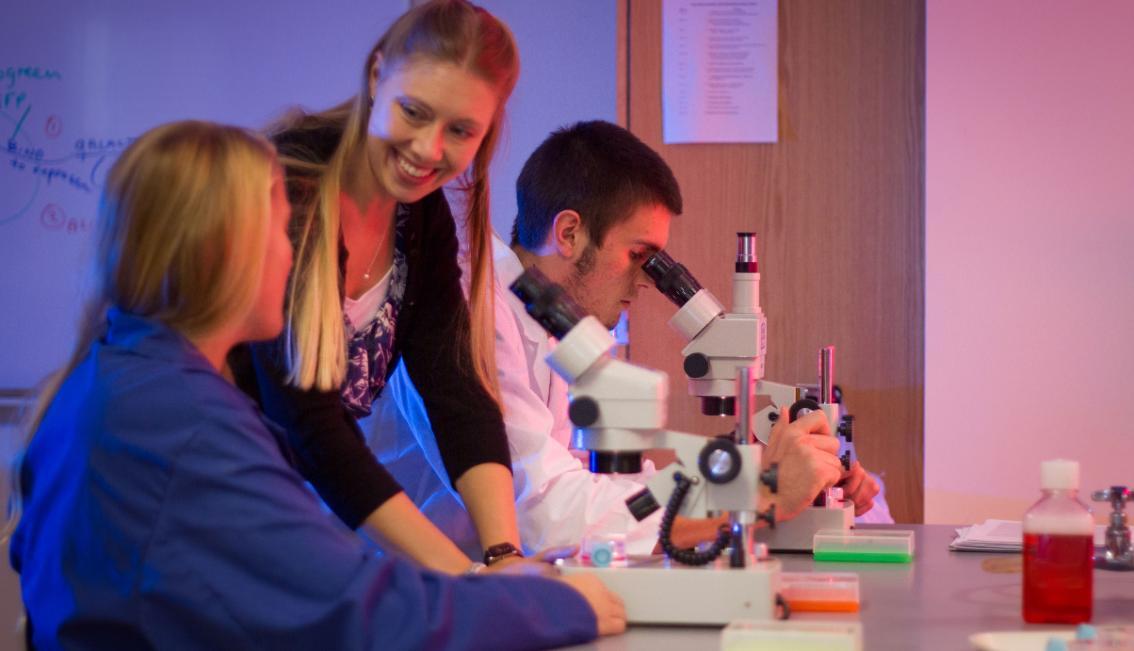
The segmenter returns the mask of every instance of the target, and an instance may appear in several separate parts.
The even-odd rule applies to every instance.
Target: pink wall
[[[927,0],[926,277],[926,406],[925,457],[926,522],[962,523],[993,517],[1017,519],[1038,494],[1039,461],[1060,456],[1081,461],[1084,491],[1117,483],[1134,484],[1134,399],[1127,384],[1134,368],[1134,2],[1128,0]]]

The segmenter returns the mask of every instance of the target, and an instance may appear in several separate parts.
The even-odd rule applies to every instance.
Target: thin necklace
[[[363,279],[369,281],[371,277],[371,272],[379,254],[383,249],[384,245],[387,240],[389,235],[390,225],[388,225],[376,244],[369,262],[367,265],[363,274]],[[365,223],[365,217],[363,211],[359,210],[360,222]],[[394,219],[396,220],[396,207]]]
[[[386,231],[382,236],[375,248],[372,256],[363,275],[364,280],[370,280],[372,269],[379,253],[382,249],[385,242],[388,237],[389,231],[388,227]],[[373,167],[370,149],[367,146],[366,153],[368,167],[373,179],[377,184],[378,178]],[[360,221],[365,221],[365,214],[361,209],[359,212],[360,217]],[[395,209],[395,220],[396,218],[396,207]]]
[[[380,239],[374,250],[372,257],[363,274],[363,280],[369,280],[371,276],[371,270],[377,258],[378,253],[381,251],[388,234],[387,233]]]

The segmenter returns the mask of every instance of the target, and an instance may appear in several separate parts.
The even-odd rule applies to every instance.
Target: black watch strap
[[[509,542],[504,542],[489,547],[484,553],[484,563],[489,566],[499,561],[512,556],[523,557],[522,553],[516,546]]]

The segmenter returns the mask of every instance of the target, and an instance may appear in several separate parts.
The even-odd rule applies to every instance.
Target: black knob
[[[756,518],[758,523],[761,520],[765,521],[769,526],[769,528],[775,528],[776,521],[775,516],[775,505],[773,504],[769,506],[768,510],[762,513],[757,513]]]
[[[778,463],[773,462],[768,469],[760,473],[759,478],[762,483],[769,488],[769,490],[772,494],[776,494],[778,491]]]
[[[648,488],[645,488],[626,499],[625,503],[633,517],[640,522],[649,516],[661,508]]]
[[[838,434],[842,436],[845,441],[849,443],[853,441],[853,435],[855,416],[847,414],[841,417]]]
[[[795,422],[799,417],[804,416],[813,411],[817,411],[821,410],[820,404],[814,400],[808,398],[804,398],[795,402],[789,409],[789,422]]]
[[[597,403],[594,399],[584,396],[571,400],[569,407],[569,418],[574,425],[581,428],[586,428],[592,426],[599,418],[600,411]]]
[[[690,378],[702,378],[708,374],[710,366],[708,357],[700,353],[692,353],[684,358],[683,368],[686,375]]]
[[[770,411],[767,416],[769,422],[774,424],[778,421],[779,417],[779,412],[775,411]]]
[[[730,440],[718,438],[710,441],[703,447],[699,455],[698,464],[701,473],[709,482],[717,484],[726,484],[736,478],[740,473],[742,462],[740,453],[735,443]]]

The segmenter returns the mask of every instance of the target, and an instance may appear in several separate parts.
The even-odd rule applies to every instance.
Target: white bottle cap
[[[1041,462],[1041,488],[1045,490],[1079,490],[1079,465],[1078,461],[1058,459]]]

